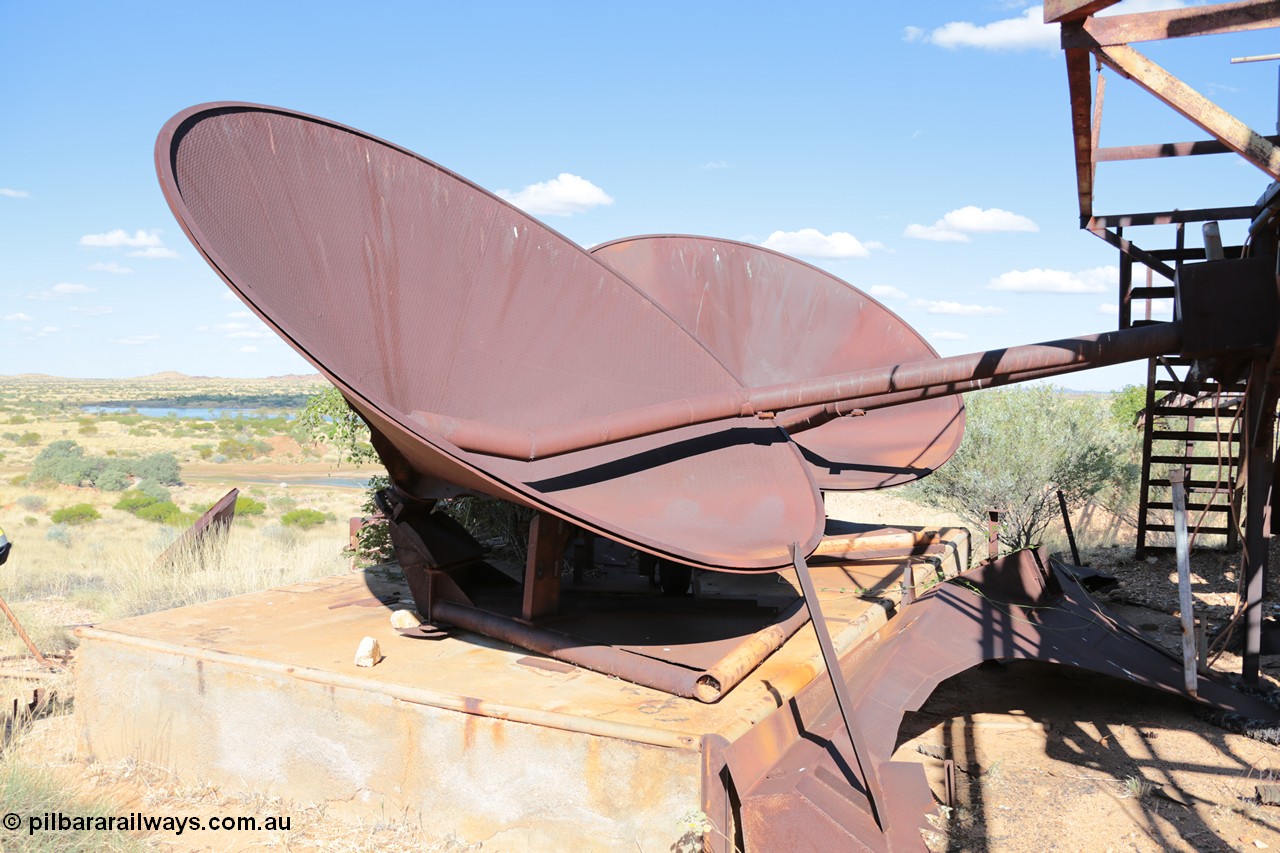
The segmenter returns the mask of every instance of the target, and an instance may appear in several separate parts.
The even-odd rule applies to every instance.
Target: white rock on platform
[[[357,667],[371,667],[380,662],[383,658],[378,641],[374,638],[366,636],[360,642],[355,654],[354,662]]]
[[[418,627],[423,622],[422,618],[416,611],[408,609],[396,610],[391,613],[390,618],[392,627],[397,629],[412,628]]]

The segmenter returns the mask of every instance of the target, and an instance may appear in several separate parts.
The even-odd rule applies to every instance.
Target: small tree
[[[1013,549],[1039,544],[1046,528],[1060,514],[1056,491],[1063,490],[1069,509],[1077,509],[1102,492],[1120,490],[1137,475],[1132,456],[1133,433],[1120,429],[1108,407],[1096,397],[1073,396],[1046,386],[1027,386],[972,394],[966,400],[968,413],[965,437],[953,459],[913,487],[923,498],[953,511],[978,528],[984,526],[989,508],[1000,508],[1002,515],[1001,542]]]
[[[350,406],[336,387],[331,386],[310,397],[298,419],[298,428],[306,438],[313,442],[325,441],[331,443],[339,453],[339,461],[349,461],[355,464],[376,461],[377,457],[371,445],[368,428],[362,419]]]

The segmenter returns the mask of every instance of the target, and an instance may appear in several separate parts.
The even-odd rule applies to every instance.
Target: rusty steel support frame
[[[554,615],[558,612],[561,582],[561,560],[573,530],[573,525],[555,516],[540,510],[531,521],[528,536],[528,547],[524,577],[521,615],[524,620],[533,622],[541,618]]]
[[[871,818],[884,830],[885,825],[878,811],[885,802],[883,789],[875,767],[864,761],[866,739],[853,712],[855,705],[846,685],[840,662],[820,607],[818,596],[806,562],[798,544],[793,542],[791,549],[793,564],[817,639],[843,724],[851,744],[853,765],[865,783]]]
[[[1044,22],[1060,24],[1069,88],[1081,226],[1121,250],[1118,327],[1131,326],[1133,298],[1168,298],[1167,288],[1132,288],[1132,262],[1138,262],[1175,281],[1183,261],[1205,257],[1202,253],[1185,250],[1185,222],[1254,219],[1257,212],[1253,206],[1102,217],[1093,214],[1096,163],[1234,152],[1275,180],[1280,179],[1280,138],[1258,133],[1131,46],[1135,43],[1204,35],[1242,32],[1280,27],[1280,0],[1250,0],[1135,14],[1093,17],[1119,0],[1046,0]],[[1271,491],[1275,465],[1273,442],[1276,393],[1269,387],[1275,355],[1254,361],[1246,402],[1246,437],[1248,500],[1245,523],[1246,639],[1242,673],[1251,683],[1257,679],[1267,562],[1266,539],[1270,531]],[[1210,140],[1105,148],[1098,145],[1104,87],[1102,66],[1119,73],[1213,136]],[[1177,245],[1172,254],[1140,250],[1122,236],[1124,225],[1177,224]],[[1148,473],[1144,466],[1138,544],[1139,555],[1144,549]],[[1098,95],[1091,105],[1090,59],[1098,63]],[[1152,402],[1154,360],[1149,368],[1148,403]],[[1149,448],[1152,418],[1148,418],[1146,444]],[[1176,262],[1174,270],[1163,262],[1170,259]]]
[[[1267,360],[1260,358],[1254,361],[1246,394],[1245,414],[1247,489],[1245,532],[1245,579],[1246,594],[1244,614],[1245,640],[1242,674],[1247,683],[1256,684],[1259,678],[1263,618],[1269,562],[1270,519],[1275,458],[1273,449],[1275,422],[1276,393],[1266,382],[1269,371]]]

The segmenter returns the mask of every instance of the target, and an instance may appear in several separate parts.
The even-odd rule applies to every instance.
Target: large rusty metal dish
[[[936,351],[908,324],[876,300],[833,275],[794,258],[757,246],[734,241],[683,235],[656,235],[615,240],[590,251],[638,286],[711,350],[749,388],[779,384],[938,357]],[[901,484],[927,475],[950,458],[959,446],[964,430],[964,407],[959,394],[871,411],[864,416],[836,418],[794,435],[820,487],[829,490],[873,489]]]
[[[218,103],[185,109],[166,124],[157,140],[156,165],[164,195],[189,238],[236,294],[334,383],[372,428],[374,443],[398,488],[427,499],[469,489],[550,512],[622,542],[690,564],[729,570],[773,569],[788,564],[790,542],[810,553],[822,536],[823,512],[820,494],[797,447],[774,424],[752,417],[725,418],[531,461],[465,451],[432,425],[453,422],[494,429],[538,429],[744,388],[734,371],[640,289],[580,247],[488,192],[418,155],[362,132],[312,116],[254,104]]]

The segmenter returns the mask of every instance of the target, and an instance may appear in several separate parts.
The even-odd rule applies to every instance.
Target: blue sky
[[[1114,328],[1115,252],[1078,227],[1065,70],[1055,27],[1041,25],[1039,7],[1019,2],[855,3],[483,3],[28,3],[0,0],[0,375],[33,372],[82,377],[127,377],[167,370],[203,375],[254,376],[310,371],[310,367],[245,310],[187,242],[160,194],[151,159],[155,135],[172,113],[214,99],[260,102],[317,114],[390,139],[508,197],[584,247],[636,233],[690,233],[758,242],[803,257],[882,299],[947,355]],[[1252,203],[1267,185],[1265,175],[1230,155],[1154,163],[1099,165],[1098,213]],[[1142,50],[1263,133],[1276,132],[1276,63],[1230,64],[1230,57],[1275,52],[1274,34],[1264,32],[1147,46]],[[1112,74],[1101,138],[1105,146],[1198,139],[1205,134]],[[1066,377],[1068,387],[1106,389],[1141,379],[1142,369],[1132,366]],[[1125,0],[1116,11],[1138,11],[1153,3]]]

